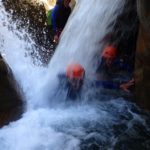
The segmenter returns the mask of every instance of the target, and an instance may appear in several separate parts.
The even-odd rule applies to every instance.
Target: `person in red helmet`
[[[111,65],[112,61],[116,58],[117,52],[117,48],[113,46],[110,45],[110,46],[105,47],[105,48],[102,53],[102,59],[105,59],[107,65]]]
[[[84,81],[85,71],[83,67],[78,63],[72,63],[67,66],[65,74],[59,74],[59,78],[61,83],[63,84],[61,84],[63,87],[64,83],[65,83],[65,89],[66,87],[68,91],[67,92],[67,97],[69,97],[71,99],[75,99],[80,96],[80,92]],[[65,79],[65,82],[64,81],[63,79]]]
[[[76,63],[73,63],[69,65],[66,70],[67,84],[68,88],[69,86],[68,91],[68,96],[72,98],[73,99],[79,96],[80,94],[81,89],[83,84],[85,74],[85,70],[84,69],[80,64]]]
[[[111,67],[117,55],[117,48],[111,45],[107,46],[106,46],[102,52],[101,57],[101,62],[97,69],[97,72],[100,72],[102,70],[107,70],[107,72],[110,68],[111,70]]]
[[[101,55],[101,60],[100,64],[99,64],[96,72],[99,73],[103,73],[107,76],[113,76],[114,72],[120,71],[123,70],[121,71],[126,71],[130,73],[133,71],[131,70],[133,70],[131,65],[126,62],[125,62],[124,58],[118,56],[117,53],[117,47],[116,47],[113,45],[109,45],[105,47]]]
[[[66,76],[68,79],[69,84],[71,84],[72,88],[76,90],[80,88],[82,87],[80,86],[82,86],[85,73],[85,71],[83,67],[79,64],[75,63],[76,64],[71,64],[67,67]]]
[[[81,93],[82,87],[84,83],[85,77],[85,69],[80,64],[76,63],[72,63],[67,66],[66,71],[64,74],[59,74],[60,84],[61,86],[59,87],[65,87],[63,88],[67,89],[67,97],[73,100],[79,98]],[[91,88],[92,87],[108,89],[112,89],[117,90],[122,89],[124,91],[129,92],[129,88],[134,84],[134,80],[130,80],[129,82],[115,82],[111,80],[105,80],[97,78],[95,81],[95,78],[92,82],[90,81]]]
[[[98,80],[96,82],[97,86],[103,86],[104,88],[113,89],[122,89],[124,91],[129,92],[129,88],[132,86],[134,86],[134,79],[128,80],[124,82],[119,82],[113,81],[116,77],[116,73],[122,70],[130,72],[130,65],[126,64],[123,59],[118,57],[117,54],[117,48],[113,45],[109,45],[105,47],[101,55],[101,62],[96,71],[97,77]]]

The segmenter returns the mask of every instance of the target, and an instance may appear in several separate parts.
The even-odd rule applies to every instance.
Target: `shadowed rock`
[[[10,123],[8,122],[13,121],[19,118],[21,115],[23,111],[23,103],[21,95],[21,92],[19,91],[19,87],[16,82],[14,78],[10,68],[5,62],[1,56],[0,54],[0,57],[0,91],[0,127],[4,125]]]
[[[138,34],[137,47],[136,55],[135,68],[135,72],[136,90],[135,95],[136,93],[136,99],[137,103],[141,106],[150,110],[150,1],[148,0],[137,0],[137,5],[140,22],[139,35]]]

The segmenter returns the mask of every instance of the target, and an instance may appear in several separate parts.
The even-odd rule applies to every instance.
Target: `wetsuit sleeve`
[[[111,81],[95,81],[92,85],[97,88],[102,87],[102,88],[111,89],[120,89],[120,83]]]
[[[67,79],[66,75],[62,73],[63,74],[58,74],[58,79],[61,80],[66,80]]]

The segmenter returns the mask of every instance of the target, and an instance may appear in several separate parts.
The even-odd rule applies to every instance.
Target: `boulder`
[[[135,96],[136,102],[142,107],[150,110],[150,1],[148,0],[137,0],[137,9],[140,21],[139,34],[138,33],[137,47],[135,61]]]
[[[23,109],[23,103],[21,93],[17,84],[10,68],[6,63],[2,57],[0,54],[0,56],[0,90],[0,126],[2,126],[9,123],[11,121],[16,120],[20,116]]]

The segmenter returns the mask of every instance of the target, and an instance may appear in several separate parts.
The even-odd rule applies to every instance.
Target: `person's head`
[[[65,7],[68,7],[70,2],[72,1],[70,0],[63,0],[63,3]]]
[[[115,59],[115,58],[117,54],[117,48],[115,47],[110,45],[110,46],[105,47],[102,53],[102,57],[108,59],[113,59],[111,60]]]
[[[73,88],[75,90],[79,90],[82,86],[85,74],[85,70],[84,69],[81,65],[76,63],[74,63],[70,64],[67,68],[66,72],[66,76],[68,79],[68,83],[70,84],[71,88]]]
[[[105,64],[107,65],[105,66],[109,66],[107,67],[111,66],[111,65],[115,59],[117,54],[117,48],[113,46],[110,45],[110,46],[105,47],[102,53],[102,59],[104,63]]]

